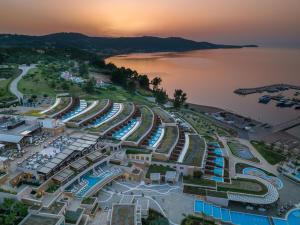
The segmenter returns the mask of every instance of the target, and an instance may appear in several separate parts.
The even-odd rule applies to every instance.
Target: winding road
[[[21,74],[11,82],[9,89],[11,93],[15,95],[18,99],[18,100],[23,99],[23,93],[21,93],[18,89],[18,83],[22,78],[22,77],[26,75],[30,69],[35,68],[35,65],[32,65],[28,66],[19,66],[19,69],[22,70]]]

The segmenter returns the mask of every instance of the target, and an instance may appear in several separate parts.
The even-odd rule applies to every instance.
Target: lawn
[[[259,159],[258,159],[252,154],[250,150],[247,146],[242,144],[239,141],[233,140],[227,142],[229,148],[232,154],[239,158],[246,160],[248,160],[254,162],[259,162]]]
[[[135,94],[136,93],[130,93],[121,87],[113,85],[108,86],[110,87],[99,89],[95,95],[98,98],[105,99],[109,99],[113,101],[114,102],[135,102],[136,104],[143,105],[147,105],[152,107],[154,104],[148,101],[144,96]]]
[[[164,128],[165,130],[164,136],[161,142],[161,143],[156,151],[156,152],[166,154],[168,154],[173,146],[177,140],[178,134],[178,127],[176,126],[168,126]]]
[[[140,107],[141,113],[141,123],[139,127],[125,140],[127,141],[131,141],[136,142],[151,128],[153,119],[153,114],[151,110],[147,107],[146,106],[142,106]]]
[[[204,139],[200,137],[197,135],[190,135],[189,138],[189,146],[184,159],[183,162],[185,164],[196,166],[201,166],[203,156],[205,149],[205,144]]]
[[[126,148],[126,154],[150,154],[151,152],[152,151],[147,149],[133,148]]]
[[[18,89],[24,94],[29,96],[34,94],[35,95],[42,95],[46,94],[49,96],[54,96],[58,93],[69,93],[72,95],[80,96],[85,94],[80,85],[64,80],[60,78],[60,74],[65,68],[65,64],[61,63],[52,63],[48,65],[43,64],[39,64],[36,68],[32,69],[22,78],[18,84]]]
[[[262,142],[251,141],[251,143],[254,147],[262,156],[267,161],[272,165],[274,165],[280,162],[285,160],[285,156],[282,155],[275,152],[268,146]]]
[[[168,219],[164,217],[161,213],[158,212],[153,210],[154,209],[149,208],[149,217],[148,215],[147,219],[142,219],[142,224],[145,225],[169,225]]]
[[[205,218],[204,217],[204,216],[199,217],[201,216],[188,215],[187,217],[186,217],[182,220],[180,225],[213,225],[218,224],[213,221],[214,220],[207,218],[209,217]]]
[[[204,115],[200,113],[189,110],[182,110],[177,114],[193,126],[194,129],[200,134],[205,137],[209,141],[214,140],[214,133],[218,133],[221,136],[230,136],[230,133],[225,129],[217,125]]]
[[[147,172],[146,177],[149,178],[151,173],[160,173],[161,175],[165,175],[167,171],[176,171],[172,168],[160,165],[150,165]]]
[[[9,91],[9,86],[13,79],[15,79],[21,72],[22,71],[16,68],[17,67],[13,67],[11,68],[0,68],[0,78],[3,78],[3,80],[0,80],[0,102],[12,101],[13,100],[17,98]]]
[[[208,187],[216,187],[216,182],[212,180],[205,179],[199,178],[194,178],[186,176],[184,176],[183,179],[183,183],[188,184],[203,186]]]
[[[163,123],[173,123],[175,122],[173,118],[173,117],[170,116],[167,112],[162,109],[158,107],[154,107],[156,108],[153,108],[153,110],[161,119]]]
[[[101,132],[101,133],[104,132],[111,127],[122,121],[128,117],[132,113],[134,105],[131,103],[125,102],[127,103],[123,103],[123,110],[115,117],[111,120],[103,124],[96,128],[91,128],[89,129],[90,131]]]
[[[266,186],[263,184],[255,180],[251,179],[244,179],[238,178],[240,179],[233,179],[232,178],[231,183],[217,183],[217,190],[220,191],[225,191],[241,193],[249,194],[262,195],[266,194],[268,190]]]
[[[59,104],[54,108],[47,112],[46,111],[46,115],[52,115],[60,111],[65,108],[70,104],[71,98],[72,97],[61,97],[61,100]]]

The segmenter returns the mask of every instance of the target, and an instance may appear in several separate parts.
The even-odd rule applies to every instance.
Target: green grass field
[[[141,118],[142,120],[140,126],[125,140],[130,141],[137,142],[142,136],[143,135],[148,131],[152,124],[153,116],[152,112],[151,111],[148,107],[142,106],[140,107],[141,113]]]
[[[175,143],[177,139],[178,134],[178,130],[177,126],[167,126],[166,128],[165,126],[165,131],[164,136],[161,142],[161,143],[156,151],[156,152],[166,154],[168,154],[171,148]]]
[[[271,149],[272,148],[266,145],[262,142],[251,141],[251,143],[254,147],[265,159],[267,161],[272,165],[274,165],[280,162],[285,160],[285,157],[282,155],[277,153]]]
[[[8,69],[5,69],[5,73],[2,68],[1,70],[0,68],[0,78],[3,78],[3,80],[0,80],[0,102],[12,101],[13,100],[17,98],[11,93],[10,94],[9,87],[10,83],[19,75],[21,71],[15,67],[12,68]]]
[[[200,166],[201,164],[205,148],[205,143],[203,138],[201,138],[197,135],[190,135],[189,138],[189,146],[183,162],[185,164],[197,166]]]

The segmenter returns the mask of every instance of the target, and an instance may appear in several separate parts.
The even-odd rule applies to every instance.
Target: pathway
[[[21,93],[18,89],[18,85],[19,81],[23,78],[22,77],[26,75],[30,69],[35,68],[35,65],[25,66],[23,65],[18,67],[20,68],[18,69],[22,70],[21,74],[16,78],[12,81],[9,88],[11,93],[15,95],[18,99],[18,100],[23,99],[23,93]]]
[[[127,196],[129,195],[135,198],[144,198],[149,200],[150,206],[158,211],[164,215],[169,220],[170,224],[174,225],[178,225],[183,218],[182,213],[178,212],[184,212],[184,208],[192,207],[185,213],[189,214],[192,213],[192,208],[194,199],[193,197],[190,201],[186,201],[186,196],[182,196],[182,191],[180,185],[171,185],[167,184],[159,185],[146,185],[142,182],[135,185],[122,182],[114,181],[114,187],[109,187],[108,190],[102,189],[102,193],[106,193],[107,195],[103,200],[98,200],[100,204],[106,205],[110,203],[114,202],[116,196],[119,196],[119,199],[122,199],[122,196]],[[178,203],[176,208],[174,205],[174,195],[178,195],[180,193],[181,198],[178,197]],[[184,201],[188,207],[181,208],[181,206]],[[172,200],[169,205],[169,200],[173,199]]]

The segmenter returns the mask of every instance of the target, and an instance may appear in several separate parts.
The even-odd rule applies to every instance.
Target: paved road
[[[19,100],[23,98],[23,94],[18,90],[17,85],[18,87],[18,83],[22,78],[23,76],[27,74],[29,70],[35,67],[35,65],[30,65],[32,66],[19,66],[19,69],[23,70],[22,71],[20,75],[12,81],[9,88],[10,88],[10,92],[16,96]]]

